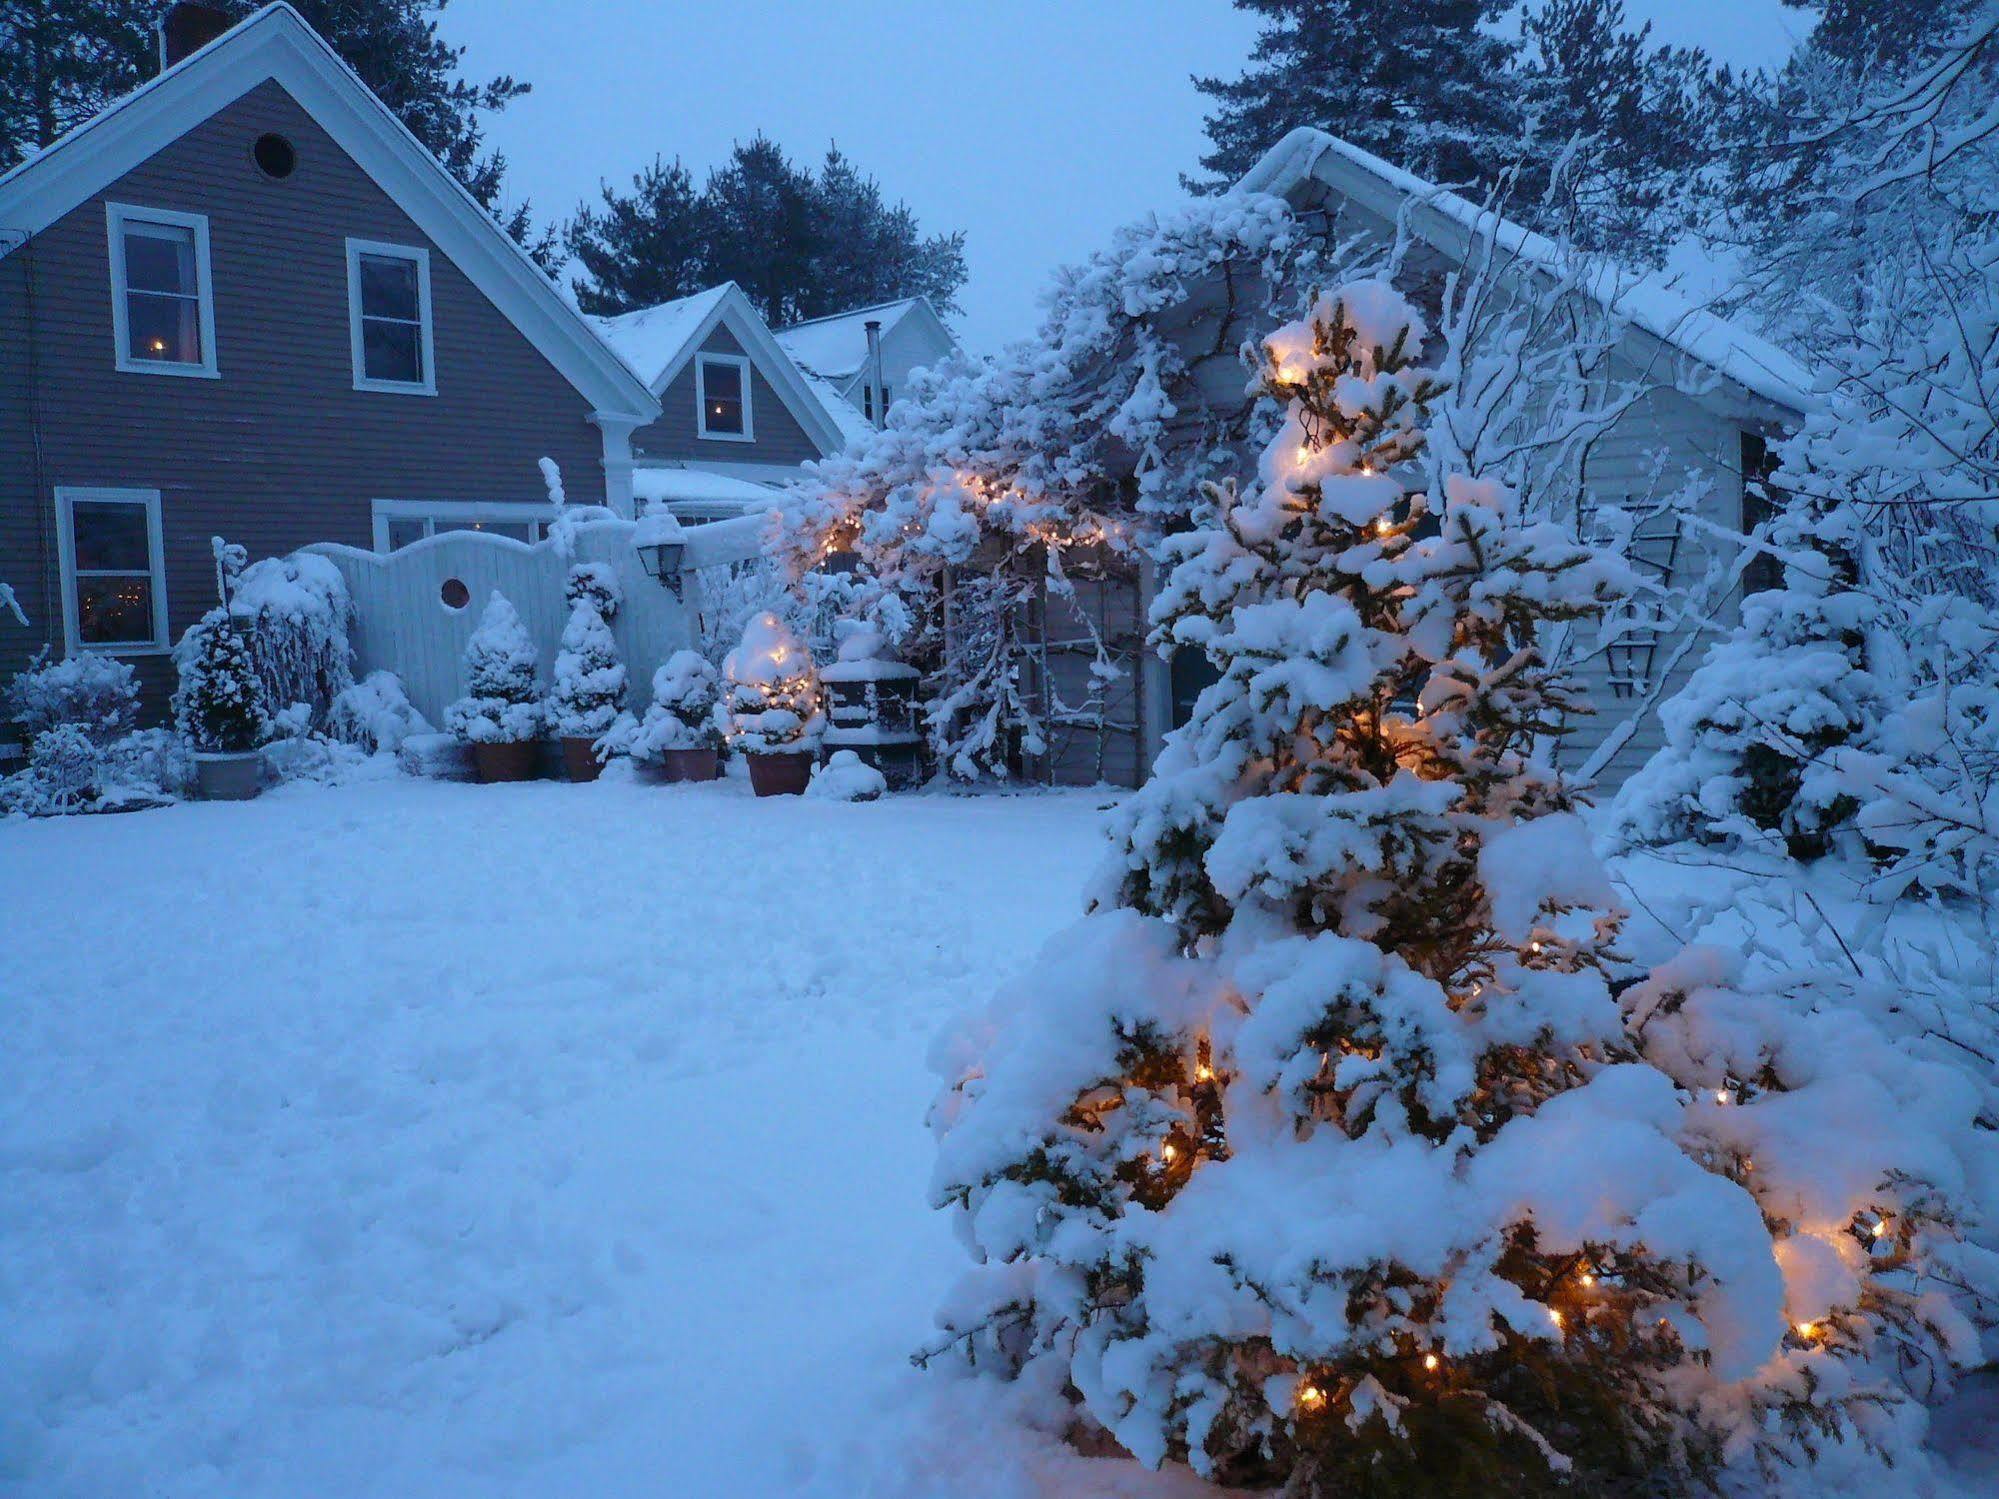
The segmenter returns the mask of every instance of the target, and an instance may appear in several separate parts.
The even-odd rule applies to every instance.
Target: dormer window
[[[749,384],[749,361],[745,356],[703,353],[696,357],[697,431],[702,438],[738,441],[753,441],[753,431]]]
[[[217,375],[208,231],[206,216],[111,203],[107,207],[116,369],[126,372],[213,377]]]
[[[347,241],[350,338],[355,390],[426,395],[435,395],[430,277],[427,249],[351,239]]]

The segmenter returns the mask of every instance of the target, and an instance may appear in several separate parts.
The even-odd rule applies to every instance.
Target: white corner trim
[[[695,355],[697,423],[697,433],[700,439],[749,443],[755,441],[752,395],[753,379],[753,364],[747,355],[702,351]],[[710,431],[707,426],[706,371],[709,365],[735,366],[739,372],[739,386],[742,411],[742,432]]]
[[[219,378],[214,318],[214,298],[208,222],[206,215],[106,201],[106,215],[115,367],[118,372],[201,378]],[[197,281],[197,325],[203,358],[195,363],[133,359],[129,353],[128,294],[124,230],[129,223],[154,224],[192,230],[194,243]]]
[[[639,423],[633,418],[617,413],[595,412],[588,419],[600,428],[606,505],[614,514],[627,519],[635,518],[636,510],[633,489],[633,474],[636,466],[630,438]]]
[[[429,252],[426,248],[352,238],[345,239],[348,311],[353,384],[356,391],[432,396],[437,394],[433,331],[433,313]],[[423,379],[414,383],[367,377],[359,264],[363,254],[415,262],[417,268],[420,351]]]
[[[66,656],[84,653],[129,656],[160,655],[171,650],[163,549],[160,490],[152,489],[73,486],[54,487],[63,630]],[[153,609],[154,637],[149,641],[83,644],[80,640],[76,590],[77,577],[73,507],[77,502],[142,504],[146,512]]]

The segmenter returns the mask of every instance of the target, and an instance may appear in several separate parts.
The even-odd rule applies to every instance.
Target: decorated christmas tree
[[[726,658],[723,669],[729,685],[730,742],[747,755],[765,755],[803,752],[815,749],[824,727],[821,689],[809,650],[776,613],[767,611],[751,619],[738,646]]]
[[[176,728],[199,750],[218,753],[240,753],[256,748],[267,736],[268,727],[263,702],[263,689],[251,655],[249,643],[226,609],[216,608],[190,629],[175,652],[180,681],[172,704]]]
[[[536,686],[536,650],[516,610],[502,594],[494,590],[466,649],[467,694],[446,707],[446,723],[449,730],[467,743],[508,744],[529,742],[540,736],[545,710]]]
[[[1946,1234],[1949,1144],[1917,1151],[1898,1133],[1852,1178],[1810,1158],[1782,1105],[1735,1112],[1759,1040],[1790,1045],[1789,1085],[1809,1089],[1839,1038],[1766,1009],[1724,1076],[1669,1043],[1670,982],[1657,981],[1635,1034],[1606,982],[1621,914],[1550,750],[1580,702],[1539,650],[1553,625],[1598,614],[1625,584],[1620,566],[1522,514],[1501,484],[1426,470],[1424,425],[1440,384],[1413,360],[1426,335],[1417,314],[1385,283],[1357,282],[1268,339],[1262,383],[1288,415],[1250,484],[1212,489],[1215,522],[1168,541],[1171,576],[1154,612],[1159,644],[1203,647],[1219,672],[1141,790],[1119,808],[1095,909],[977,1017],[940,1043],[935,1201],[954,1212],[977,1265],[944,1308],[928,1360],[955,1353],[1069,1403],[1077,1438],[1233,1482],[1308,1494],[1668,1493],[1766,1451],[1786,1462],[1902,1397],[1867,1361],[1918,1322],[1925,1355],[1964,1351],[1963,1322],[1875,1314],[1864,1259],[1849,1279],[1813,1275],[1838,1231],[1930,1203],[1909,1245],[1918,1259]],[[1738,1118],[1787,1146],[1773,1197],[1752,1191]],[[1868,1325],[1868,1354],[1831,1335],[1836,1304]],[[1923,1190],[1877,1192],[1894,1159]]]

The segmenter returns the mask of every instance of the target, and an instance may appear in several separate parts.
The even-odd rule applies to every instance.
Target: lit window
[[[120,371],[213,377],[217,374],[207,219],[200,215],[111,204],[107,206],[116,366]]]
[[[415,394],[435,394],[429,266],[427,250],[349,239],[347,243],[350,328],[355,389]]]
[[[58,488],[56,494],[66,640],[70,650],[134,653],[164,651],[168,645],[158,492],[153,490]]]
[[[745,356],[702,354],[696,360],[698,430],[700,437],[740,441],[752,440],[751,404],[748,387],[749,362]]]
[[[431,537],[457,531],[469,531],[529,544],[540,541],[552,512],[547,505],[524,502],[476,502],[375,500],[372,507],[376,550],[383,552],[395,551]]]

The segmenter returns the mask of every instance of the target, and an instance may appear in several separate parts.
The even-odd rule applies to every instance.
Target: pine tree
[[[1161,642],[1203,647],[1219,672],[1141,790],[1118,810],[1098,908],[939,1054],[951,1084],[938,1102],[934,1200],[959,1212],[979,1269],[941,1314],[945,1348],[1075,1395],[1086,1417],[1147,1463],[1183,1458],[1207,1476],[1308,1494],[1514,1494],[1682,1487],[1714,1457],[1682,1372],[1707,1360],[1721,1382],[1758,1369],[1781,1336],[1781,1279],[1754,1199],[1681,1148],[1672,1083],[1650,1068],[1611,1065],[1631,1054],[1604,976],[1620,918],[1571,793],[1544,752],[1578,699],[1536,648],[1551,622],[1596,615],[1624,582],[1619,566],[1521,514],[1503,485],[1448,474],[1434,494],[1411,487],[1437,382],[1413,361],[1422,323],[1385,282],[1356,282],[1269,338],[1263,385],[1289,414],[1248,488],[1214,490],[1215,522],[1166,543],[1172,574],[1154,616]]]
[[[615,639],[593,599],[587,595],[576,598],[562,635],[554,666],[549,708],[554,732],[564,737],[597,739],[616,723],[627,685],[627,671],[617,652]]]
[[[152,25],[160,7],[143,0],[0,0],[0,171],[34,150],[48,145],[142,81],[154,51]]]
[[[174,652],[180,678],[172,706],[176,728],[199,750],[220,753],[239,753],[256,748],[268,734],[261,684],[247,639],[227,610],[217,607],[191,628]]]
[[[600,204],[582,206],[566,232],[567,245],[584,273],[574,283],[580,307],[595,314],[624,312],[675,298],[721,281],[735,280],[766,320],[775,326],[903,296],[925,295],[942,311],[956,310],[955,294],[966,278],[962,233],[923,237],[908,205],[884,201],[879,185],[834,148],[817,174],[790,161],[778,145],[760,134],[734,150],[697,193],[684,166],[659,162],[635,177],[629,193],[602,186]]]
[[[446,707],[446,727],[467,743],[513,744],[531,741],[539,736],[545,719],[544,706],[535,683],[537,659],[533,643],[512,604],[497,589],[492,595],[466,647],[467,694]]]
[[[809,650],[775,613],[766,612],[751,619],[738,646],[726,658],[723,671],[729,685],[730,742],[746,754],[779,754],[807,752],[815,748],[824,729],[821,689]]]
[[[1291,128],[1314,125],[1432,181],[1490,187],[1520,158],[1522,119],[1519,82],[1509,65],[1517,45],[1496,35],[1490,27],[1513,6],[1507,0],[1235,0],[1237,7],[1263,18],[1249,65],[1238,78],[1196,77],[1196,87],[1217,104],[1204,123],[1213,148],[1200,161],[1212,176],[1189,185],[1212,193],[1226,189]]]

